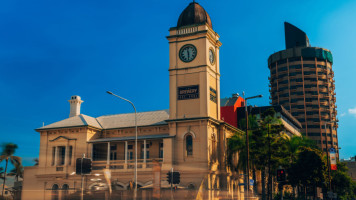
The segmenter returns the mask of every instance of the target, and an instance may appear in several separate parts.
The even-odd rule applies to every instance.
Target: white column
[[[144,140],[144,163],[146,163],[147,152],[146,145],[146,140]]]
[[[107,145],[108,145],[107,148],[107,165],[110,165],[110,142],[108,142]]]
[[[125,141],[125,164],[127,164],[128,156],[128,141]]]
[[[55,149],[55,153],[54,162],[54,166],[57,166],[58,154],[58,148],[56,145]]]

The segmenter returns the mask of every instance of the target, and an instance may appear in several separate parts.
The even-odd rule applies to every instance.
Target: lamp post
[[[337,123],[338,121],[339,120],[336,120],[332,121],[326,122],[326,120],[324,124],[325,130],[326,146],[327,156],[327,162],[328,170],[329,186],[329,191],[331,191],[331,175],[329,155],[328,141],[327,128],[327,124]],[[330,136],[332,137],[332,132],[331,130]],[[334,145],[332,144],[331,144],[332,146]]]
[[[249,145],[248,128],[248,118],[247,101],[248,99],[261,98],[262,96],[263,95],[258,95],[250,97],[245,98],[245,92],[243,92],[243,96],[245,103],[245,111],[246,129],[246,145],[247,163],[246,170],[247,182],[246,180],[247,188],[246,196],[248,199],[249,187],[250,189],[249,184]]]
[[[133,103],[127,99],[121,97],[109,91],[106,92],[111,95],[112,95],[121,99],[130,103],[134,109],[135,113],[135,159],[134,176],[135,185],[134,190],[134,199],[137,199],[137,114],[136,109]]]

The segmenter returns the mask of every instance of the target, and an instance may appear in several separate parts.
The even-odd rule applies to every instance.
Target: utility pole
[[[249,143],[248,126],[248,118],[247,101],[249,99],[260,98],[263,96],[261,95],[254,96],[250,97],[246,97],[245,99],[245,92],[243,92],[243,96],[245,103],[245,111],[246,129],[246,147],[247,161],[246,172],[247,176],[247,180],[246,182],[247,186],[246,199],[250,198],[249,197],[249,188],[250,190],[249,183],[249,168],[250,170],[249,163]]]
[[[247,191],[246,192],[246,197],[248,200],[249,196],[249,168],[250,170],[249,165],[249,143],[248,126],[248,115],[247,104],[247,100],[244,98],[245,99],[245,113],[246,129],[246,148],[247,158],[246,175],[247,173],[246,180],[246,185],[247,183],[246,187]],[[245,92],[243,92],[243,98],[244,96],[245,98]]]
[[[173,176],[173,166],[171,169],[171,199],[173,200],[174,199],[173,194],[173,179],[174,181]]]
[[[82,173],[83,171],[83,161],[85,157],[85,154],[82,155],[81,164],[81,174],[82,178],[81,185],[81,200],[85,199],[84,198],[84,174]]]

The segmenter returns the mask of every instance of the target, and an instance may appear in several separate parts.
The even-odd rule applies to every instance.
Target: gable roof
[[[52,129],[57,128],[71,127],[88,126],[96,127],[101,129],[102,127],[97,121],[95,118],[85,115],[81,114],[76,116],[75,116],[59,121],[48,125],[37,129],[36,130]]]
[[[126,114],[122,114],[112,115],[102,116],[97,118],[98,122],[102,125],[104,129],[111,129],[116,128],[131,127],[135,126],[135,113],[128,113]],[[169,118],[169,111],[167,110],[159,110],[161,111],[157,111],[143,112],[137,113],[137,126],[159,125],[167,124],[168,123],[164,121]]]
[[[135,113],[128,113],[126,114],[108,115],[102,116],[95,118],[82,114],[65,119],[37,129],[35,130],[41,130],[61,128],[76,127],[85,126],[89,126],[101,129],[111,129],[118,128],[131,127],[135,126]],[[166,120],[169,118],[169,110],[158,110],[160,111],[141,112],[137,114],[137,126],[161,125],[167,124]]]

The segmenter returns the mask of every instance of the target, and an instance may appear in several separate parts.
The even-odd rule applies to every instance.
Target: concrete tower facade
[[[333,60],[331,52],[327,49],[316,47],[310,47],[309,40],[305,33],[296,27],[286,22],[285,25],[286,49],[273,54],[268,58],[268,66],[270,70],[270,97],[272,105],[282,105],[302,124],[305,135],[316,142],[318,146],[322,148],[324,152],[331,147],[338,148],[337,126],[336,117],[337,113],[336,108],[335,88],[334,73],[332,68]]]

